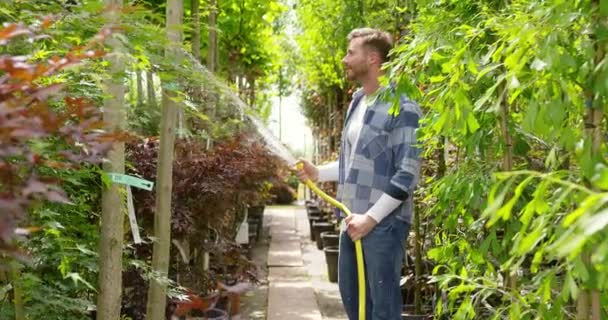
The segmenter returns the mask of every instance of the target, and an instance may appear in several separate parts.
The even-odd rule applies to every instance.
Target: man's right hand
[[[301,158],[298,162],[299,165],[296,171],[296,174],[301,181],[304,182],[309,179],[315,182],[319,179],[318,178],[319,173],[317,167],[312,164],[308,161]],[[298,168],[301,166],[303,168]]]

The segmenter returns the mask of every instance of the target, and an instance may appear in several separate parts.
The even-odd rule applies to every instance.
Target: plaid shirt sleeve
[[[418,181],[420,169],[419,149],[417,143],[416,132],[419,126],[419,120],[422,114],[419,106],[414,102],[402,96],[400,103],[400,113],[392,120],[393,124],[389,133],[389,144],[392,153],[394,170],[395,174],[391,177],[390,182],[384,191],[386,193],[392,197],[400,200],[404,200],[408,198],[414,190]]]

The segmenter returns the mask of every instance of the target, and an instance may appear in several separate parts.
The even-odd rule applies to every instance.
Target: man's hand
[[[318,180],[318,174],[319,176],[318,170],[315,166],[308,161],[303,159],[301,159],[297,162],[303,166],[303,168],[302,169],[298,168],[295,172],[299,179],[303,182],[310,179],[314,182]]]
[[[364,214],[352,214],[345,219],[346,224],[347,232],[351,239],[354,241],[360,240],[364,237],[376,226],[377,222],[372,218],[368,215]]]

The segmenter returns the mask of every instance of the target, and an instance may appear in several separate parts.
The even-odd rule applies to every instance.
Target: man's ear
[[[373,50],[369,50],[368,53],[367,59],[369,64],[376,64],[379,66],[383,65],[382,64],[382,58],[381,60],[380,55],[377,51]]]

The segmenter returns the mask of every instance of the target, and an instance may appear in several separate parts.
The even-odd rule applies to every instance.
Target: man
[[[396,97],[392,87],[380,87],[379,78],[382,74],[382,64],[387,61],[392,42],[390,35],[383,31],[367,28],[353,30],[348,36],[349,44],[346,55],[342,61],[349,80],[356,81],[363,87],[355,93],[347,114],[342,134],[339,161],[317,167],[302,159],[303,169],[296,172],[301,180],[311,179],[315,181],[338,181],[338,199],[354,213],[342,221],[341,228],[339,262],[339,287],[346,313],[351,320],[358,320],[358,291],[356,261],[354,241],[361,239],[364,253],[367,287],[366,320],[401,320],[402,299],[399,285],[401,268],[404,260],[404,250],[413,210],[413,194],[419,175],[419,152],[416,146],[416,131],[421,113],[419,106],[404,96]],[[398,112],[393,106],[393,101],[398,101]]]

